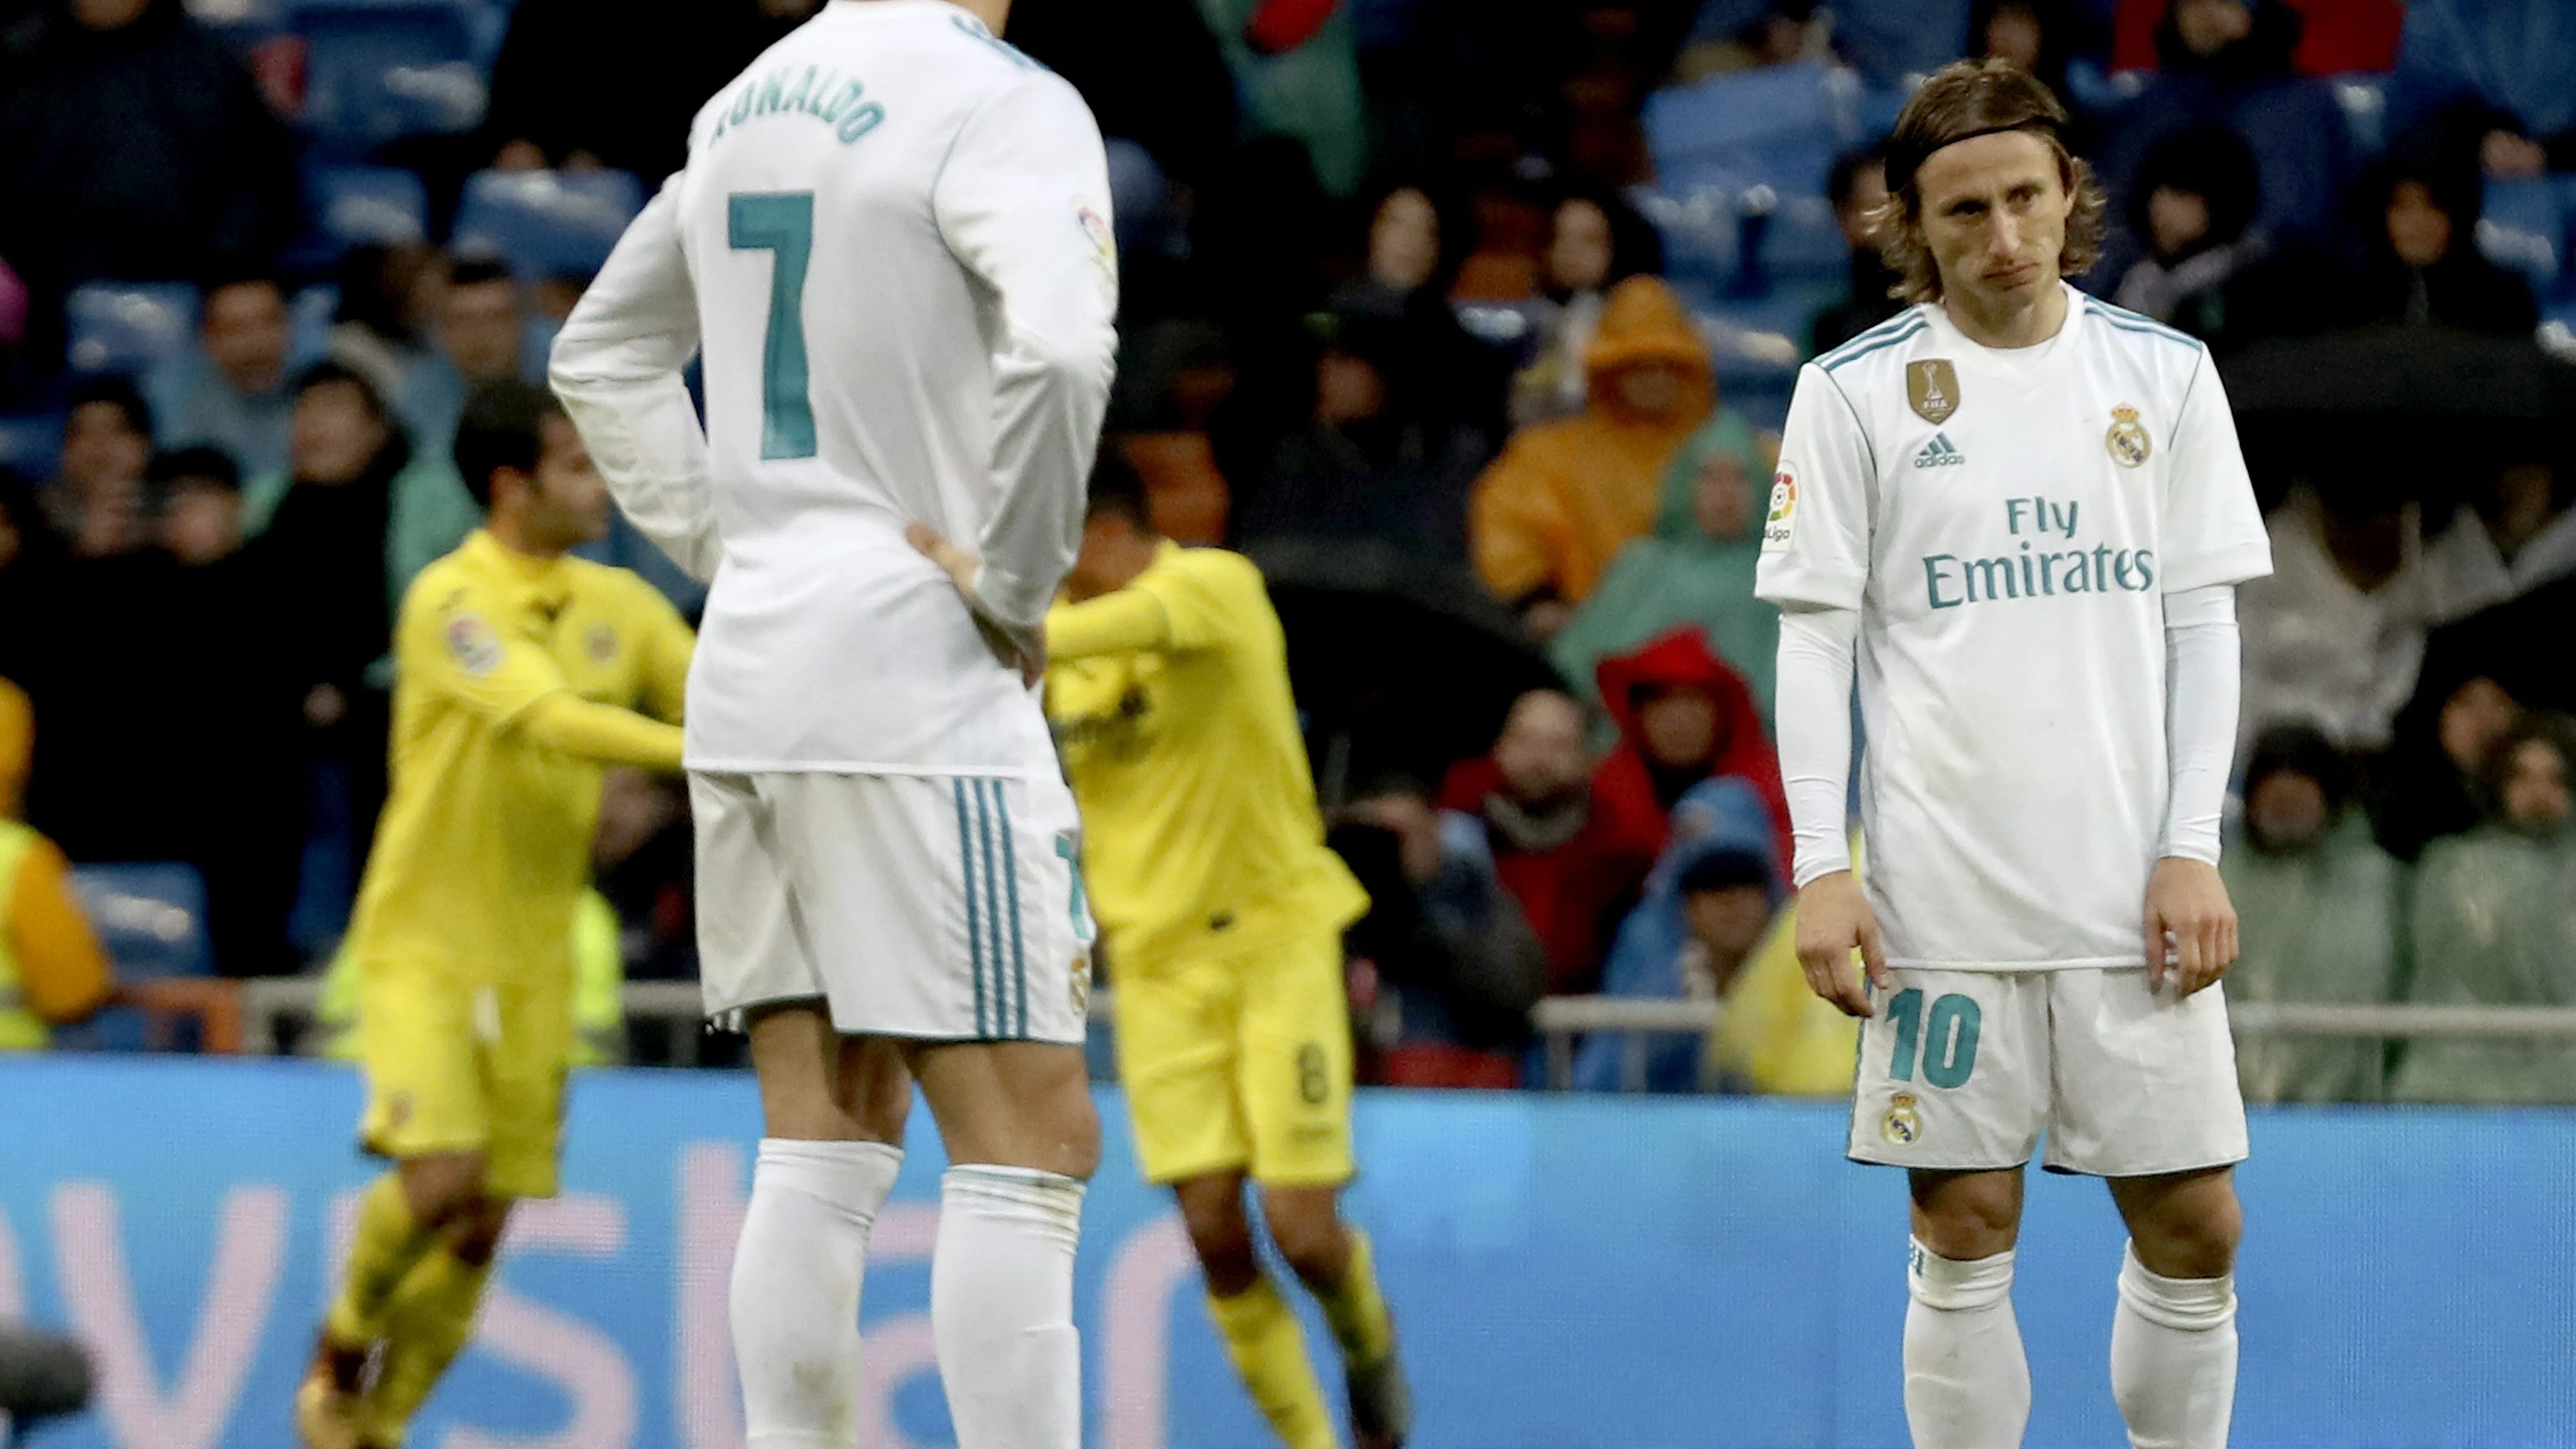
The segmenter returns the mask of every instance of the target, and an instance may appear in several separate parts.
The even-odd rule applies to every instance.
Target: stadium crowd
[[[1351,937],[1351,994],[1369,1080],[1499,1088],[1537,1079],[1530,1011],[1544,995],[1723,999],[1714,1035],[1585,1042],[1573,1069],[1583,1087],[1835,1093],[1848,1090],[1854,1028],[1807,992],[1789,944],[1786,815],[1770,732],[1775,613],[1752,595],[1762,516],[1794,365],[1895,314],[1871,235],[1886,187],[1873,149],[1909,79],[1962,52],[2013,58],[2059,90],[2112,203],[2113,236],[2082,286],[2204,340],[2222,364],[2270,516],[2276,573],[2244,588],[2243,812],[2224,865],[2246,942],[2230,995],[2265,1001],[2575,1004],[2576,413],[2560,267],[2576,213],[2576,32],[2550,0],[1958,0],[1017,0],[1009,39],[1081,87],[1112,141],[1124,346],[1106,451],[1143,478],[1162,533],[1246,551],[1271,576],[1338,848],[1376,902]],[[375,13],[462,16],[469,62],[376,65],[447,106],[351,111],[333,0],[0,0],[0,463],[0,584],[0,674],[32,699],[33,737],[1,708],[0,976],[0,1047],[31,1045],[103,999],[97,947],[66,921],[75,864],[185,861],[202,882],[213,969],[240,978],[324,969],[385,791],[389,628],[404,587],[478,518],[447,454],[468,389],[492,378],[536,378],[586,269],[553,249],[489,248],[459,220],[495,177],[658,179],[678,165],[695,105],[825,0],[439,0]],[[2576,1044],[2245,1039],[2242,1073],[2257,1100],[2576,1100]],[[598,874],[630,978],[692,975],[685,799],[672,783],[626,774],[609,789]],[[185,329],[137,349],[118,330],[183,283]],[[628,531],[602,547],[695,604],[686,583]]]

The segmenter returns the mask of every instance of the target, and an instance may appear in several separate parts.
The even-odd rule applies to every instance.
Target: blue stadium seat
[[[330,332],[338,309],[339,289],[331,285],[314,285],[297,290],[290,303],[292,335],[291,358],[294,365],[300,367],[322,359],[328,352]]]
[[[238,42],[267,36],[285,30],[288,7],[282,0],[191,0],[187,7],[191,18],[200,24]]]
[[[465,131],[480,122],[486,99],[485,75],[478,61],[475,21],[467,8],[434,0],[331,0],[297,7],[291,21],[309,49],[303,124],[318,146],[334,156],[363,157],[388,142],[411,135]]]
[[[1734,193],[1722,187],[1703,186],[1675,192],[1649,191],[1632,198],[1642,215],[1656,228],[1664,244],[1667,272],[1676,285],[1686,289],[1695,285],[1712,291],[1726,284],[1736,273],[1740,226]]]
[[[458,255],[492,255],[506,260],[523,278],[592,274],[602,265],[629,221],[641,210],[645,197],[640,181],[624,172],[484,171],[468,179],[451,243]]]
[[[1790,196],[1778,199],[1765,219],[1758,255],[1760,274],[1769,283],[1837,280],[1847,275],[1851,255],[1830,201],[1821,196]]]
[[[1834,154],[1863,140],[1859,114],[1860,87],[1851,73],[1813,64],[1795,64],[1729,74],[1655,93],[1645,104],[1644,125],[1658,175],[1666,186],[1682,190],[1708,185],[1742,189],[1765,184],[1786,195],[1821,195]]]
[[[2561,0],[2409,0],[2404,18],[2394,83],[2397,127],[2393,135],[2447,100],[2473,94],[2516,114],[2537,135],[2553,134],[2576,125],[2576,8]]]
[[[2363,158],[2376,157],[2385,150],[2388,135],[2387,124],[2390,84],[2389,76],[2373,73],[2348,73],[2331,77],[2334,98],[2343,113],[2356,155]]]
[[[64,418],[54,414],[0,416],[0,470],[12,472],[32,483],[51,478],[58,460]]]
[[[1838,0],[1831,6],[1833,46],[1877,87],[1898,86],[1909,75],[1924,75],[1960,55],[1966,46],[1970,0]],[[1772,0],[1703,0],[1688,37],[1692,43],[1721,42],[1762,18]]]
[[[1837,0],[1833,5],[1832,45],[1872,84],[1886,88],[1902,85],[1907,77],[1926,75],[1967,50],[1970,0]]]
[[[1695,310],[1702,335],[1710,347],[1720,394],[1726,406],[1743,414],[1755,426],[1775,429],[1783,425],[1813,313],[1837,293],[1831,286],[1782,286],[1756,298],[1731,298]]]
[[[332,256],[360,243],[395,245],[425,241],[427,235],[428,199],[425,186],[415,172],[389,167],[322,165],[306,169],[306,201],[316,233],[331,245]]]
[[[2526,180],[2489,180],[2485,185],[2483,215],[2476,228],[2477,246],[2489,261],[2523,274],[2537,295],[2548,296],[2561,279],[2566,228],[2556,184],[2546,177]]]
[[[83,865],[73,870],[74,883],[90,921],[112,961],[120,982],[209,975],[213,966],[207,929],[204,884],[193,867],[177,863]],[[103,1012],[90,1022],[57,1034],[58,1044],[71,1049],[138,1051],[146,1049],[143,1020],[134,1010],[119,1008]]]
[[[194,287],[179,283],[94,283],[75,288],[66,301],[70,362],[75,370],[85,373],[117,372],[139,377],[194,346],[198,297]]]

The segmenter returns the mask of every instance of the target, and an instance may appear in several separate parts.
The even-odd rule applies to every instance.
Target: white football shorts
[[[730,1025],[746,1007],[823,999],[839,1032],[932,1040],[1027,1040],[1079,1045],[1085,1037],[1094,928],[1079,876],[1079,815],[1061,777],[1007,778],[806,773],[691,773],[701,975],[708,1015]]]
[[[2247,1157],[2248,1137],[2223,993],[2214,987],[2177,1002],[2171,988],[2151,994],[2144,968],[1987,972],[1897,968],[1894,992],[1872,991],[1877,1011],[1863,1026],[1849,1156],[1858,1161],[1934,1170],[2009,1169],[2027,1163],[2045,1132],[2047,1169],[2112,1178],[2157,1175],[2230,1164]]]

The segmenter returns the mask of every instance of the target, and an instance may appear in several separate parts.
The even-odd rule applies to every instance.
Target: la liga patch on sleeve
[[[1794,466],[1785,460],[1778,465],[1770,496],[1763,533],[1762,551],[1771,552],[1783,550],[1792,544],[1798,489]]]
[[[444,635],[447,647],[465,673],[478,678],[490,674],[502,661],[502,646],[497,634],[478,614],[466,612],[453,615],[445,624]]]

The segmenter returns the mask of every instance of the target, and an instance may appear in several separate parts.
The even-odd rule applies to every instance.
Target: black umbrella
[[[1404,771],[1435,787],[1447,764],[1488,748],[1513,700],[1531,688],[1564,688],[1562,678],[1508,612],[1490,598],[1464,569],[1420,559],[1377,541],[1278,539],[1246,549],[1262,569],[1286,635],[1289,668],[1325,800],[1334,804],[1379,771]]]
[[[2263,342],[2221,363],[2221,373],[2251,467],[2267,491],[2301,477],[2328,493],[2361,490],[2403,497],[2456,497],[2458,489],[2490,477],[2502,463],[2565,459],[2576,422],[2576,368],[2554,358],[2533,341],[2429,327],[2384,326],[2314,337]]]
[[[2576,396],[2576,371],[2529,340],[2429,327],[2384,326],[2307,338],[2277,340],[2257,345],[2220,364],[2232,408],[2241,416],[2287,417],[2331,424],[2361,419],[2401,419],[2424,422],[2543,422],[2567,417]]]

